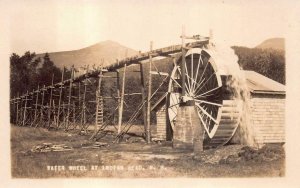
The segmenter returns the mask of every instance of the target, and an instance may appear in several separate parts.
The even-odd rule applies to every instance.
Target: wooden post
[[[117,95],[118,99],[117,97],[118,110],[119,110],[120,104],[120,87],[121,89],[120,82],[120,74],[119,70],[116,70],[116,74],[117,80],[116,79],[117,91]],[[114,125],[115,123],[115,112],[114,114]]]
[[[35,107],[34,114],[34,118],[33,122],[36,123],[37,115],[37,110],[39,95],[39,86],[38,84],[38,88],[36,92],[36,96]]]
[[[152,61],[152,53],[153,43],[151,40],[150,44],[150,48],[149,61],[149,71],[148,88],[147,105],[147,123],[146,138],[148,145],[151,141],[151,132],[150,128],[151,124],[151,105],[150,101],[151,97],[152,79],[151,77]]]
[[[10,111],[10,123],[14,123],[15,108],[15,101],[14,103],[15,98],[11,99],[10,100],[10,109],[9,107]]]
[[[28,97],[27,99],[28,93],[28,89],[25,96],[25,104],[23,113],[23,117],[22,126],[25,126],[26,121],[25,123],[26,119],[26,113],[27,109],[26,111],[27,107],[27,101]]]
[[[20,97],[20,102],[19,117],[19,121],[18,125],[21,126],[23,121],[23,106],[24,100],[22,94]]]
[[[43,112],[44,104],[45,90],[45,86],[44,84],[42,91],[43,91],[42,94],[41,102],[40,113],[40,123],[42,123],[43,119]],[[37,123],[35,127],[39,126],[38,125]]]
[[[122,133],[121,132],[122,119],[123,113],[123,107],[124,99],[125,89],[126,73],[126,69],[127,65],[125,64],[123,72],[122,83],[121,93],[120,98],[119,108],[118,113],[119,111],[118,116],[118,134]]]
[[[186,92],[185,83],[186,78],[186,74],[185,65],[186,67],[185,56],[186,52],[185,47],[185,29],[183,25],[182,30],[182,37],[181,35],[182,41],[182,57],[181,66],[181,70],[182,78],[181,76],[182,92],[182,96],[185,96]]]
[[[79,81],[78,86],[78,112],[80,112],[80,116],[82,114],[81,103],[81,81]],[[74,129],[76,129],[77,125],[76,124]],[[75,105],[74,103],[74,107],[75,109]]]
[[[15,99],[15,96],[13,99],[12,96],[10,96],[9,103],[9,117],[10,115],[9,119],[10,117],[10,122],[11,124],[14,123],[15,119],[14,121],[15,117],[14,119],[15,113],[15,101],[14,103]]]
[[[73,108],[72,112],[73,111],[72,115],[73,114],[72,120],[73,118],[73,126],[74,128],[73,129],[77,128],[76,127],[76,123],[75,125],[76,121],[76,113],[75,100],[73,100],[73,105],[72,110]]]
[[[29,126],[31,127],[34,122],[33,120],[34,116],[33,111],[34,107],[33,109],[34,103],[34,88],[32,91],[32,95],[30,94],[28,95],[31,95],[30,103],[30,107],[28,108],[30,108],[29,115]]]
[[[85,78],[84,83],[84,90],[82,102],[82,108],[81,121],[81,125],[83,129],[84,127],[84,126],[86,123],[86,99],[87,83]]]
[[[141,89],[142,99],[142,104],[144,104],[142,108],[143,108],[143,116],[144,130],[146,134],[147,131],[147,112],[146,103],[145,99],[146,101],[145,88],[145,81],[144,76],[143,65],[144,64],[140,63],[140,71],[141,87],[142,85]]]
[[[82,102],[82,109],[81,124],[83,129],[85,129],[86,119],[86,99],[87,85],[87,81],[85,77],[84,82],[84,90]],[[86,71],[86,75],[89,71],[89,65],[87,65]]]
[[[60,128],[59,127],[60,120],[61,102],[62,98],[63,86],[64,77],[65,67],[63,67],[63,70],[61,78],[61,84],[60,88],[59,97],[58,107],[57,116],[56,129]]]
[[[66,123],[65,130],[68,130],[69,124],[70,107],[71,103],[72,87],[73,83],[73,78],[74,74],[73,76],[74,68],[74,64],[71,69],[71,77],[69,87],[68,102],[67,110]]]
[[[50,88],[50,96],[48,110],[48,128],[50,128],[51,124],[51,119],[52,105],[53,90],[54,78],[54,74],[52,74],[52,80]]]
[[[63,123],[63,127],[66,127],[66,119],[65,106],[64,99],[62,102],[62,107],[63,111],[62,109]]]
[[[18,125],[19,117],[19,93],[17,94],[16,107],[17,108],[16,115],[16,125]]]

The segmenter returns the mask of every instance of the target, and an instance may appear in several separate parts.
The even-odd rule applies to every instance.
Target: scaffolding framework
[[[41,127],[49,129],[62,130],[66,131],[73,130],[78,130],[79,133],[88,133],[90,129],[91,139],[97,138],[97,135],[107,127],[108,123],[104,121],[104,102],[108,99],[115,99],[118,105],[113,113],[118,115],[118,123],[116,129],[117,134],[116,139],[127,133],[131,125],[129,125],[134,119],[141,115],[143,116],[144,134],[148,144],[151,140],[151,132],[150,119],[151,105],[150,101],[155,93],[151,91],[152,86],[151,77],[155,72],[151,67],[153,59],[157,57],[161,57],[174,59],[174,55],[184,53],[188,48],[202,47],[208,44],[209,40],[205,40],[184,44],[171,46],[164,48],[152,50],[152,41],[149,52],[141,53],[135,56],[116,61],[116,63],[104,67],[100,67],[91,70],[88,66],[85,66],[85,73],[80,75],[76,75],[74,66],[71,67],[71,77],[65,80],[65,68],[63,69],[60,83],[54,83],[55,78],[53,74],[51,85],[47,86],[37,86],[37,89],[19,96],[19,95],[10,100],[12,117],[11,122],[17,126],[24,126],[36,128]],[[141,93],[125,93],[126,66],[139,64],[140,83],[141,87]],[[124,96],[136,95],[137,94],[141,96],[141,103],[136,109],[127,123],[123,123],[124,100]],[[111,97],[103,96],[102,90],[104,90],[102,83],[105,78],[116,78],[116,97]],[[148,61],[149,65],[148,72],[144,72],[143,61]],[[90,96],[94,96],[94,101],[87,101]],[[148,76],[148,85],[146,85],[145,76]],[[121,68],[123,73],[121,80],[120,73]],[[161,75],[157,70],[158,75]]]

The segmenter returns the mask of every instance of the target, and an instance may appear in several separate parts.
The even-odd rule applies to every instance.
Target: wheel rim
[[[185,70],[186,74],[185,83],[186,95],[190,100],[194,100],[198,115],[203,126],[209,138],[213,137],[219,125],[221,115],[222,101],[222,94],[221,96],[222,85],[221,76],[220,76],[215,63],[213,59],[210,54],[206,51],[202,49],[198,48],[193,48],[187,52],[185,57],[186,63]],[[171,78],[169,85],[169,90],[170,94],[169,97],[168,114],[171,125],[174,130],[177,112],[180,104],[180,99],[182,87],[181,80],[181,70],[182,68],[179,60],[172,71]]]

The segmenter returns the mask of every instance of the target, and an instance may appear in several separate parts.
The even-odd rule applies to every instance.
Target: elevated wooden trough
[[[118,135],[124,134],[124,132],[129,130],[126,128],[121,129],[123,109],[124,95],[131,95],[124,93],[125,81],[125,75],[121,81],[118,69],[124,68],[124,76],[126,73],[126,67],[135,64],[140,64],[141,80],[141,87],[142,103],[138,109],[143,111],[145,130],[149,143],[150,141],[150,112],[151,110],[150,101],[155,93],[151,93],[151,82],[148,86],[148,94],[145,93],[146,89],[142,61],[149,60],[149,80],[151,80],[151,75],[156,72],[151,70],[152,58],[161,56],[167,58],[172,58],[173,54],[182,53],[183,49],[188,49],[198,47],[202,47],[208,44],[209,40],[204,40],[181,45],[175,45],[154,50],[151,50],[147,52],[141,53],[135,56],[116,61],[115,63],[104,67],[99,67],[95,70],[88,70],[83,74],[75,77],[73,66],[71,70],[72,71],[71,78],[64,80],[64,75],[62,75],[62,80],[58,83],[53,83],[48,86],[39,87],[35,90],[16,97],[10,100],[13,111],[11,112],[16,114],[12,122],[20,126],[29,126],[36,127],[40,126],[48,128],[63,128],[65,131],[76,128],[76,122],[81,125],[81,131],[85,130],[86,131],[88,127],[87,112],[87,104],[86,97],[89,86],[94,84],[97,88],[94,92],[95,98],[94,105],[94,114],[91,118],[95,123],[93,138],[107,126],[103,120],[103,98],[100,91],[102,79],[105,78],[105,73],[116,73],[118,95],[117,99],[119,104],[118,111],[119,122]],[[73,96],[74,90],[77,90],[78,96]],[[63,93],[67,93],[68,97],[62,97]],[[134,113],[133,116],[135,119],[138,114]],[[88,82],[88,80],[94,79],[94,82]]]

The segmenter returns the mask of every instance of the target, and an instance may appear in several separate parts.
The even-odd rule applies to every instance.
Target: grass
[[[136,143],[125,142],[118,144],[111,143],[113,137],[108,135],[100,142],[107,142],[109,146],[96,149],[82,148],[82,146],[93,144],[88,141],[88,136],[84,136],[69,132],[57,131],[49,131],[45,129],[39,128],[16,127],[12,125],[11,138],[12,172],[12,177],[17,178],[55,178],[82,177],[98,177],[103,178],[108,177],[129,178],[136,177],[140,178],[147,177],[241,177],[272,177],[284,176],[284,158],[277,159],[272,161],[258,161],[251,160],[226,163],[207,163],[206,159],[210,158],[218,161],[220,159],[215,159],[218,154],[220,150],[210,150],[204,151],[202,155],[196,159],[190,151],[176,150],[172,148],[170,143],[155,144],[155,143],[149,145],[144,142],[134,142]],[[36,153],[30,151],[32,147],[46,142],[56,144],[65,144],[74,150],[57,152]],[[220,149],[224,151],[239,152],[242,146],[228,146]],[[64,166],[65,170],[59,171],[47,170],[47,166]],[[83,166],[88,170],[68,170],[68,166]],[[98,170],[91,170],[92,166],[98,166]]]

